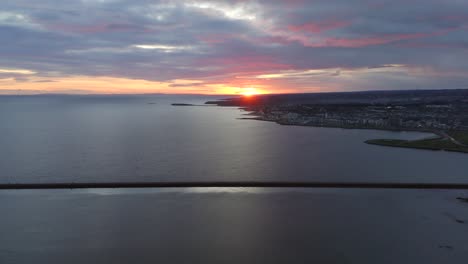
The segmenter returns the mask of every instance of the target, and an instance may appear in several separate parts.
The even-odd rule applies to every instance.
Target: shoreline
[[[387,139],[372,139],[364,141],[365,144],[380,146],[397,148],[418,149],[422,150],[441,151],[453,152],[462,153],[468,153],[468,150],[467,150],[459,149],[461,150],[454,149],[438,148],[427,146],[428,147],[422,146],[413,146],[399,145],[399,143],[407,143],[411,144],[412,141],[401,140]],[[441,139],[443,138],[438,138]],[[422,139],[425,140],[427,139]]]
[[[373,130],[429,133],[433,135],[422,139],[414,140],[370,139],[363,143],[385,146],[432,150],[441,150],[468,153],[468,89],[455,91],[410,90],[379,92],[341,93],[321,93],[270,95],[260,95],[253,97],[238,97],[206,102],[205,104],[227,107],[237,107],[246,112],[245,116],[237,119],[275,122],[281,125],[352,129],[362,129]]]
[[[413,140],[385,139],[369,139],[364,141],[365,144],[387,147],[402,148],[436,151],[444,151],[460,153],[468,153],[468,148],[466,145],[459,143],[459,145],[453,144],[453,142],[458,142],[457,140],[449,136],[446,132],[442,131],[428,129],[396,128],[369,127],[328,125],[322,125],[304,124],[284,122],[277,120],[273,120],[265,118],[262,115],[255,111],[250,110],[244,107],[238,108],[249,113],[244,114],[251,117],[240,117],[239,120],[253,120],[258,121],[273,122],[280,125],[289,126],[317,127],[328,128],[353,129],[389,131],[394,132],[416,132],[432,134],[434,136],[430,136],[419,139]],[[427,145],[420,143],[431,143],[432,141],[436,141],[439,143],[443,143],[439,146]]]
[[[328,125],[324,125],[302,124],[298,124],[278,121],[276,120],[271,120],[264,118],[260,115],[253,113],[249,113],[244,115],[257,116],[255,117],[241,117],[236,119],[243,120],[250,120],[270,122],[285,126],[296,126],[311,127],[334,128],[348,129],[367,130],[378,130],[382,131],[403,132],[416,132],[434,134],[441,138],[441,132],[439,131],[427,129],[423,129],[401,128],[393,128],[371,127],[348,126]],[[250,110],[246,110],[243,109],[241,110],[248,111]]]

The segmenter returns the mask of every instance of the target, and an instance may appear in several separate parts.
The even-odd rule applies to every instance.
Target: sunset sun
[[[255,88],[246,88],[242,90],[241,93],[244,96],[251,96],[261,94],[262,92]]]

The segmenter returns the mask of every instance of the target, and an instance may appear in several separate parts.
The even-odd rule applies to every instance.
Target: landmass
[[[449,141],[444,138],[437,138],[433,139],[409,140],[385,139],[380,139],[368,140],[364,143],[385,146],[396,147],[413,148],[433,150],[443,150],[448,151],[463,152],[468,153],[468,148],[461,146],[455,144]]]
[[[468,153],[468,89],[455,89],[451,90],[416,90],[382,91],[293,94],[263,95],[227,98],[223,100],[206,102],[206,104],[222,106],[240,107],[249,112],[250,117],[241,118],[275,122],[282,125],[289,125],[359,129],[376,129],[398,131],[415,131],[432,133],[437,136],[424,139],[416,140],[375,139],[365,141],[365,143],[384,146],[463,152]]]
[[[173,103],[170,105],[175,106],[196,106],[194,104],[180,103]]]

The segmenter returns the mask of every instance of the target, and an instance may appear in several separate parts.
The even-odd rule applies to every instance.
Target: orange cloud
[[[138,79],[119,78],[111,77],[76,76],[52,78],[45,78],[36,76],[32,76],[25,80],[18,80],[14,78],[6,78],[0,79],[0,94],[17,94],[26,93],[30,94],[51,93],[86,94],[134,94],[157,93],[186,94],[243,94],[247,90],[255,89],[256,93],[269,93],[271,90],[269,85],[265,85],[257,80],[251,81],[243,79],[238,79],[228,80],[221,82],[206,82],[198,80],[181,79],[165,82],[161,82]]]

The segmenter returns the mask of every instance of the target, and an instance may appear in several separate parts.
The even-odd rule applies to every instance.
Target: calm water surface
[[[85,263],[264,263],[417,263],[434,264],[438,263],[465,264],[468,257],[467,225],[456,220],[468,221],[467,205],[457,201],[456,197],[467,193],[462,191],[424,190],[369,190],[307,189],[197,188],[193,189],[102,190],[0,191],[0,210],[3,214],[0,218],[0,264],[35,263],[42,264]]]
[[[29,97],[0,97],[0,182],[150,181],[261,180],[361,181],[438,182],[468,182],[468,154],[382,147],[364,144],[363,140],[375,138],[420,138],[428,135],[420,133],[282,126],[275,123],[236,119],[244,113],[235,108],[208,107],[177,107],[169,105],[174,102],[191,103],[202,103],[215,97],[158,95],[160,96],[51,96]]]

